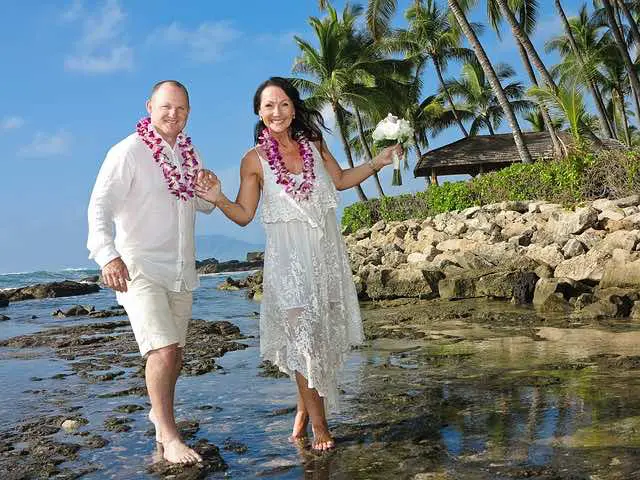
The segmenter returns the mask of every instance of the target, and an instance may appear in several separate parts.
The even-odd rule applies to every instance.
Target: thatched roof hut
[[[512,133],[491,135],[479,135],[464,138],[452,143],[427,152],[423,155],[414,170],[415,177],[430,177],[433,184],[437,182],[437,176],[446,175],[467,174],[471,176],[504,168],[514,163],[521,162]],[[532,132],[523,134],[527,146],[534,160],[553,158],[553,147],[548,132]],[[617,140],[609,139],[603,139],[600,148],[611,149],[625,148],[623,144]],[[570,134],[566,132],[558,132],[559,138],[566,146],[570,146],[573,142]]]

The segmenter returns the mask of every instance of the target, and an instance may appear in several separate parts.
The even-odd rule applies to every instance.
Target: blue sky
[[[96,174],[108,148],[133,131],[136,121],[145,114],[144,105],[150,86],[160,79],[173,78],[183,81],[190,90],[192,109],[187,130],[203,155],[205,163],[221,177],[226,195],[236,197],[239,161],[245,151],[252,146],[253,112],[251,102],[256,86],[270,75],[289,75],[297,51],[292,35],[312,39],[307,17],[320,14],[315,0],[221,2],[195,1],[180,3],[161,0],[153,2],[95,1],[24,1],[3,3],[3,27],[0,31],[0,55],[5,73],[0,80],[3,93],[0,105],[0,164],[4,172],[0,200],[2,207],[0,238],[0,273],[69,267],[92,266],[86,251],[86,206]],[[199,216],[197,234],[215,233],[252,242],[263,242],[262,228],[257,218],[248,228],[237,227],[215,211],[211,216]],[[509,62],[523,79],[517,52],[509,34],[505,33],[501,43],[488,28],[482,38],[492,60]],[[541,48],[545,40],[562,29],[551,0],[544,0],[534,44]],[[412,179],[407,171],[403,187],[390,187],[390,170],[382,173],[383,187],[392,195],[424,189],[424,179]],[[459,139],[459,132],[451,129],[432,141],[432,148]],[[433,93],[437,85],[431,70],[425,73],[425,95]],[[327,139],[336,158],[343,163],[344,156],[337,138]],[[568,15],[577,13],[578,1],[564,0]],[[342,206],[355,202],[354,192],[342,192]],[[401,1],[396,23],[402,25],[401,13],[409,2]],[[374,185],[369,180],[364,186],[366,192],[375,197]],[[459,66],[451,65],[447,76],[458,75]],[[477,10],[472,19],[483,20]],[[340,9],[345,2],[333,2]]]

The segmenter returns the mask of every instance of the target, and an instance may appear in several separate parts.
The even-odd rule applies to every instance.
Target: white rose
[[[399,128],[400,128],[399,123],[391,121],[385,121],[382,126],[382,133],[384,134],[384,138],[388,140],[396,140],[398,136]]]

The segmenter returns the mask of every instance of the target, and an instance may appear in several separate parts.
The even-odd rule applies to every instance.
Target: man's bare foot
[[[178,437],[166,441],[162,440],[163,452],[163,457],[168,463],[191,464],[201,462],[202,458],[197,452],[189,447]]]
[[[289,438],[291,442],[295,443],[304,442],[307,438],[307,430],[309,419],[308,415],[304,412],[297,411],[294,423],[292,435]]]
[[[314,439],[313,437],[312,448],[315,451],[327,451],[335,449],[335,441],[326,427],[322,427],[321,429],[317,429],[313,426]]]
[[[161,433],[158,426],[153,409],[151,409],[148,416],[149,416],[149,420],[151,421],[154,426],[155,432],[155,439],[157,443],[162,443],[161,440]]]

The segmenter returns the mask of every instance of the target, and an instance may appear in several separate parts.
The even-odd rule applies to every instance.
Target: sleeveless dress
[[[309,199],[297,201],[283,190],[265,159],[258,153],[264,177],[261,216],[266,235],[264,266],[263,297],[260,314],[260,344],[261,356],[275,365],[294,380],[296,371],[304,375],[310,388],[315,388],[324,399],[328,411],[335,411],[337,407],[337,373],[351,347],[362,343],[364,337],[358,301],[344,241],[337,223],[336,212],[338,197],[334,184],[324,167],[324,163],[315,145],[311,144],[314,156],[315,183]],[[298,176],[296,185],[302,180]]]

